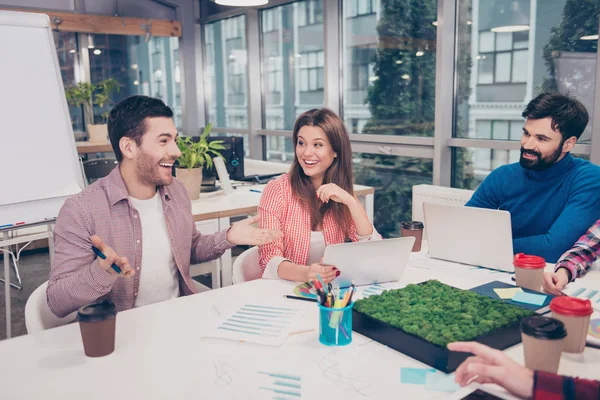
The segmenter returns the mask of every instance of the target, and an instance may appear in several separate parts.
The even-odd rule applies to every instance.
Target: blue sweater
[[[575,243],[600,217],[600,168],[586,160],[575,158],[568,153],[563,159],[544,171],[535,171],[522,168],[519,163],[509,164],[496,169],[484,180],[466,205],[474,207],[505,210],[510,212],[512,228],[514,252],[542,256],[547,262],[555,263],[563,253],[572,247]]]

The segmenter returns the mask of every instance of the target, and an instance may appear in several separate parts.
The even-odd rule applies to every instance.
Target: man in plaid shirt
[[[600,381],[569,377],[541,371],[532,371],[511,359],[501,351],[476,342],[455,342],[448,345],[449,350],[470,353],[476,355],[466,359],[458,368],[455,373],[455,380],[463,387],[473,381],[480,383],[495,383],[520,398],[529,398],[543,400],[592,399],[600,399]]]
[[[598,220],[577,242],[574,246],[563,255],[556,264],[554,273],[545,273],[543,285],[545,291],[552,294],[559,295],[561,291],[567,283],[574,281],[577,277],[581,277],[585,275],[592,264],[600,255],[600,220]]]

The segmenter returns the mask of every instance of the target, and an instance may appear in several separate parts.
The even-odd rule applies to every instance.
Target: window
[[[297,116],[310,109],[324,106],[324,56],[323,49],[322,0],[309,0],[296,2],[260,11],[262,50],[262,81],[264,97],[263,107],[264,117],[264,128],[268,130],[292,130]],[[292,161],[294,156],[294,147],[290,138],[283,136],[265,136],[266,159],[288,163]]]
[[[501,33],[496,33],[489,31],[481,31],[479,38],[479,52],[475,58],[478,68],[478,84],[484,84],[507,83],[521,83],[526,82],[526,72],[528,68],[528,50],[515,51],[518,49],[528,49],[529,32]]]
[[[322,0],[306,0],[301,2],[295,3],[297,6],[297,23],[299,27],[308,25],[321,24],[323,23],[323,15]]]
[[[207,24],[204,27],[205,68],[204,77],[205,96],[207,111],[207,121],[211,123],[216,127],[248,128],[247,83],[247,53],[245,31],[245,16],[242,15]]]
[[[324,86],[324,55],[323,51],[318,51],[314,52],[309,52],[300,54],[299,61],[299,71],[300,77],[299,81],[300,85],[300,91],[307,92],[323,90]]]
[[[598,34],[597,21],[598,6],[583,0],[571,0],[559,8],[547,2],[537,2],[537,15],[544,15],[543,23],[538,17],[537,24],[530,23],[530,0],[514,0],[511,4],[518,12],[513,15],[514,20],[506,21],[506,26],[525,25],[527,29],[511,32],[493,32],[500,20],[494,7],[497,2],[477,1],[477,7],[473,0],[459,0],[458,28],[456,69],[457,79],[454,137],[469,139],[489,139],[491,148],[476,148],[466,142],[453,149],[453,186],[462,188],[473,189],[495,168],[510,163],[519,162],[520,150],[497,149],[494,140],[517,141],[521,139],[523,122],[521,114],[527,103],[541,92],[556,91],[574,96],[584,104],[590,113],[594,112],[594,85],[596,73],[597,40],[585,40],[587,36]],[[578,143],[589,143],[591,139],[591,120]],[[529,39],[535,37],[535,47],[530,49]],[[476,74],[472,80],[467,66],[472,62],[471,74]],[[478,11],[471,16],[471,10]],[[535,59],[529,59],[532,52]]]
[[[106,113],[119,101],[132,95],[140,94],[160,98],[174,110],[174,121],[177,127],[181,129],[181,113],[179,55],[179,43],[177,38],[159,37],[152,37],[148,43],[143,36],[131,36],[100,34],[93,34],[92,38],[93,48],[88,47],[90,63],[90,75],[92,84],[110,78],[115,78],[119,84],[119,91],[112,94],[111,101],[102,107],[94,106],[94,117],[96,121],[106,119],[101,115]]]
[[[54,40],[56,47],[58,61],[64,86],[67,88],[76,85],[82,78],[79,73],[80,69],[77,34],[72,32],[66,32],[54,31]],[[84,131],[83,111],[81,107],[68,106],[71,119],[73,132]]]
[[[376,9],[376,3],[375,5],[376,0],[350,0],[345,3],[346,17],[351,18],[375,13]]]
[[[436,49],[437,28],[433,24],[437,17],[437,0],[429,0],[417,3],[406,2],[407,8],[392,6],[393,2],[370,0],[344,0],[341,5],[345,11],[342,22],[343,120],[348,121],[359,120],[368,122],[352,125],[352,133],[395,135],[433,136],[435,115]]]

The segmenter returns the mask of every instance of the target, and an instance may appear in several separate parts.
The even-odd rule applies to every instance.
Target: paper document
[[[213,329],[204,336],[244,341],[275,346],[280,346],[292,331],[294,327],[302,318],[302,311],[296,308],[263,304],[245,304],[234,311],[223,315]]]

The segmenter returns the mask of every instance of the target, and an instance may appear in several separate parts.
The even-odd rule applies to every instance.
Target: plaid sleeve
[[[600,382],[595,380],[591,380],[567,377],[551,373],[540,371],[535,371],[534,376],[534,382],[533,399],[545,400],[594,399],[600,399]]]
[[[571,273],[572,282],[578,277],[584,276],[592,263],[599,257],[600,245],[600,220],[598,220],[577,242],[574,246],[563,255],[556,264],[555,271],[561,268],[567,268]]]

